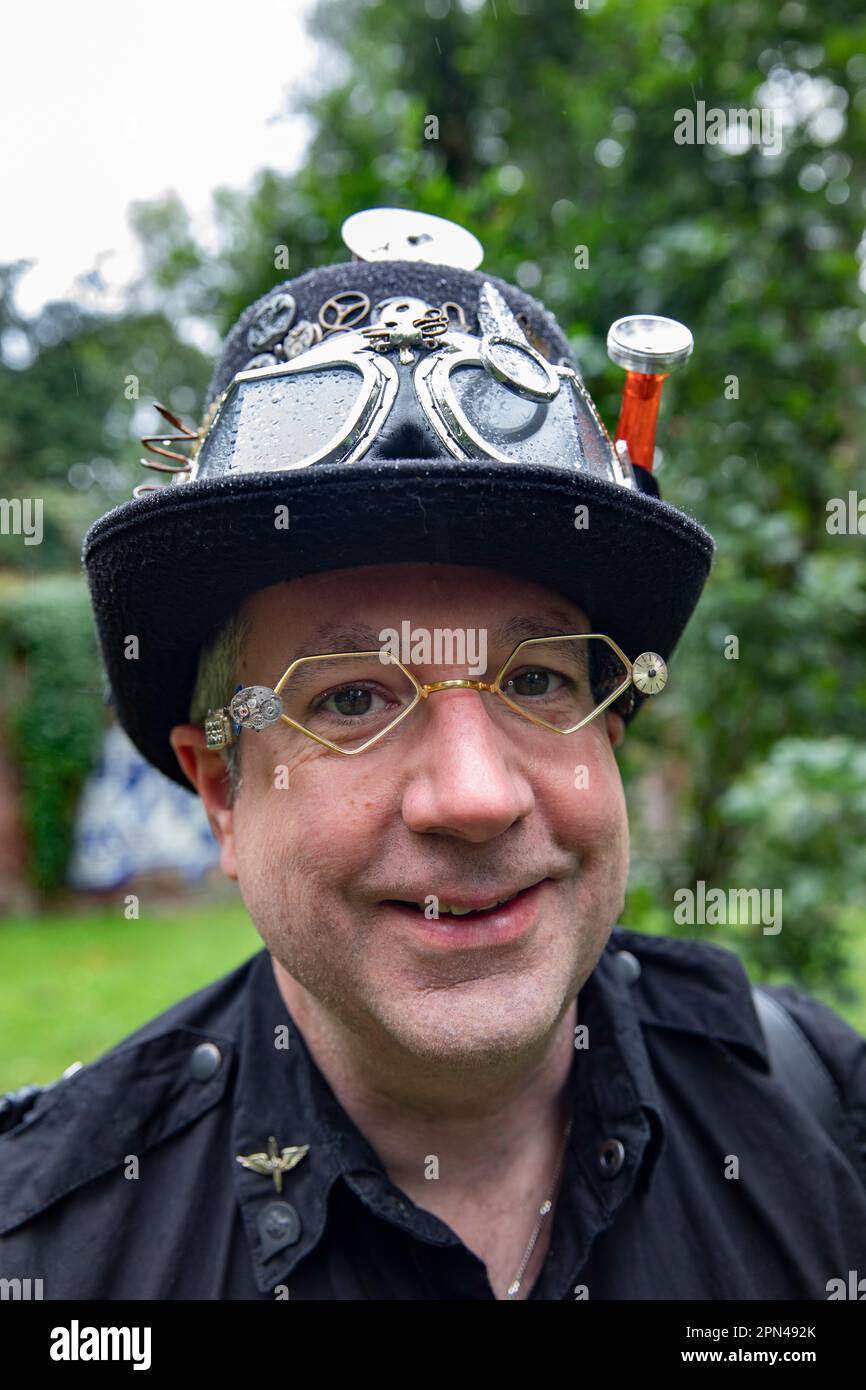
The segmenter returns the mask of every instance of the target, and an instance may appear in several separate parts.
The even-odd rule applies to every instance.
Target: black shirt
[[[0,1278],[42,1278],[44,1299],[493,1299],[485,1267],[448,1225],[398,1189],[313,1062],[276,986],[269,953],[263,950],[231,974],[177,1004],[89,1066],[41,1091],[28,1110],[6,1106],[6,1132],[0,1135]],[[769,1071],[766,1047],[744,969],[734,953],[700,942],[649,936],[617,928],[579,996],[579,1022],[589,1027],[588,1048],[575,1048],[570,1078],[574,1117],[549,1250],[530,1299],[827,1299],[827,1282],[866,1269],[866,1042],[827,1007],[788,986],[772,990],[793,1014],[833,1074],[864,1162],[858,1173],[813,1116]],[[310,1146],[276,1188],[272,1177],[243,1167],[236,1158],[266,1152],[270,1135],[283,1147]]]

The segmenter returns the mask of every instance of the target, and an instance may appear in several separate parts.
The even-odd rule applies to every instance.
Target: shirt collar
[[[256,1282],[262,1292],[271,1293],[320,1241],[328,1218],[328,1199],[335,1181],[341,1178],[370,1209],[396,1225],[405,1225],[399,1211],[406,1201],[388,1178],[380,1158],[337,1099],[331,1087],[317,1067],[278,990],[270,954],[262,950],[251,969],[244,1016],[232,1137],[236,1190],[251,1251]],[[235,1161],[238,1155],[264,1154],[272,1134],[279,1148],[308,1146],[308,1152],[285,1176],[280,1194],[270,1176],[248,1170]],[[415,1209],[411,1228],[435,1244],[457,1243],[454,1233],[433,1214]]]
[[[707,942],[647,934],[616,927],[608,947],[614,953],[624,950],[637,956],[641,964],[640,979],[634,991],[636,1011],[642,1024],[656,1028],[691,1033],[729,1044],[742,1052],[745,1060],[758,1063],[763,1070],[769,1069],[769,1057],[762,1027],[751,998],[751,983],[740,958],[732,951]]]

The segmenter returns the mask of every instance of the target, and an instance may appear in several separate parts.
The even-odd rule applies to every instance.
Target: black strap
[[[836,1145],[845,1155],[862,1181],[866,1182],[866,1159],[853,1134],[837,1084],[822,1059],[801,1027],[778,999],[756,986],[752,986],[752,997],[764,1031],[773,1072],[783,1084],[796,1094],[802,1103],[820,1122]]]

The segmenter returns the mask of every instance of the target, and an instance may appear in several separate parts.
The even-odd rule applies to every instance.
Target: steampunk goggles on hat
[[[579,633],[534,637],[518,642],[492,681],[453,679],[424,684],[389,650],[309,654],[294,659],[274,688],[258,685],[240,688],[226,707],[208,711],[205,727],[207,748],[222,749],[233,744],[242,728],[260,731],[282,722],[321,745],[341,754],[357,755],[384,737],[435,691],[469,688],[496,696],[489,709],[513,731],[512,714],[560,735],[579,731],[634,688],[646,696],[660,693],[667,681],[666,665],[659,655],[646,651],[631,663],[616,642],[606,635]]]
[[[457,302],[434,304],[413,296],[393,296],[372,307],[368,295],[356,289],[334,295],[320,307],[317,320],[294,322],[295,302],[290,293],[274,294],[247,331],[250,358],[211,405],[197,434],[161,406],[156,407],[182,434],[144,440],[153,451],[176,462],[173,466],[142,459],[143,465],[173,474],[176,483],[305,469],[315,464],[347,464],[375,452],[388,427],[405,420],[454,458],[544,466],[552,461],[630,489],[640,485],[633,464],[650,473],[661,385],[669,372],[691,354],[691,333],[675,320],[636,314],[615,322],[608,337],[608,354],[627,370],[622,413],[613,443],[578,373],[564,359],[554,365],[530,342],[517,317],[493,283],[483,281],[475,308],[478,333],[467,332],[467,311]],[[355,235],[363,235],[369,217],[385,252],[404,219],[396,214],[382,222],[372,212],[354,215]],[[469,235],[438,218],[421,219],[438,236]],[[174,442],[193,446],[189,455],[160,447]],[[481,249],[475,244],[456,248],[473,256]]]
[[[585,387],[573,367],[551,365],[530,343],[499,291],[487,281],[479,294],[480,338],[465,331],[461,305],[432,306],[419,299],[399,296],[376,305],[368,327],[342,327],[289,361],[280,362],[269,352],[238,373],[211,408],[196,442],[185,480],[302,469],[318,463],[349,463],[367,454],[393,413],[408,410],[427,425],[454,458],[540,464],[554,456],[605,480],[634,487],[633,468],[626,450],[616,451]],[[355,314],[370,311],[359,294]]]

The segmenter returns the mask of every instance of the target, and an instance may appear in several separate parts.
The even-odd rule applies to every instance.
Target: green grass
[[[90,1062],[155,1015],[197,989],[222,976],[260,949],[262,944],[241,903],[149,912],[147,918],[128,922],[115,909],[101,913],[8,920],[0,923],[0,1093],[30,1082],[47,1083],[75,1061]],[[856,998],[840,1001],[822,990],[812,991],[866,1036],[866,928],[852,936],[851,978],[861,989]],[[648,914],[645,927],[670,931]]]
[[[115,910],[90,915],[48,916],[37,919],[8,919],[0,924],[0,1093],[30,1082],[50,1082],[74,1061],[88,1062],[184,996],[222,976],[263,946],[241,904],[218,905],[206,908],[148,912],[146,919],[126,920]]]

